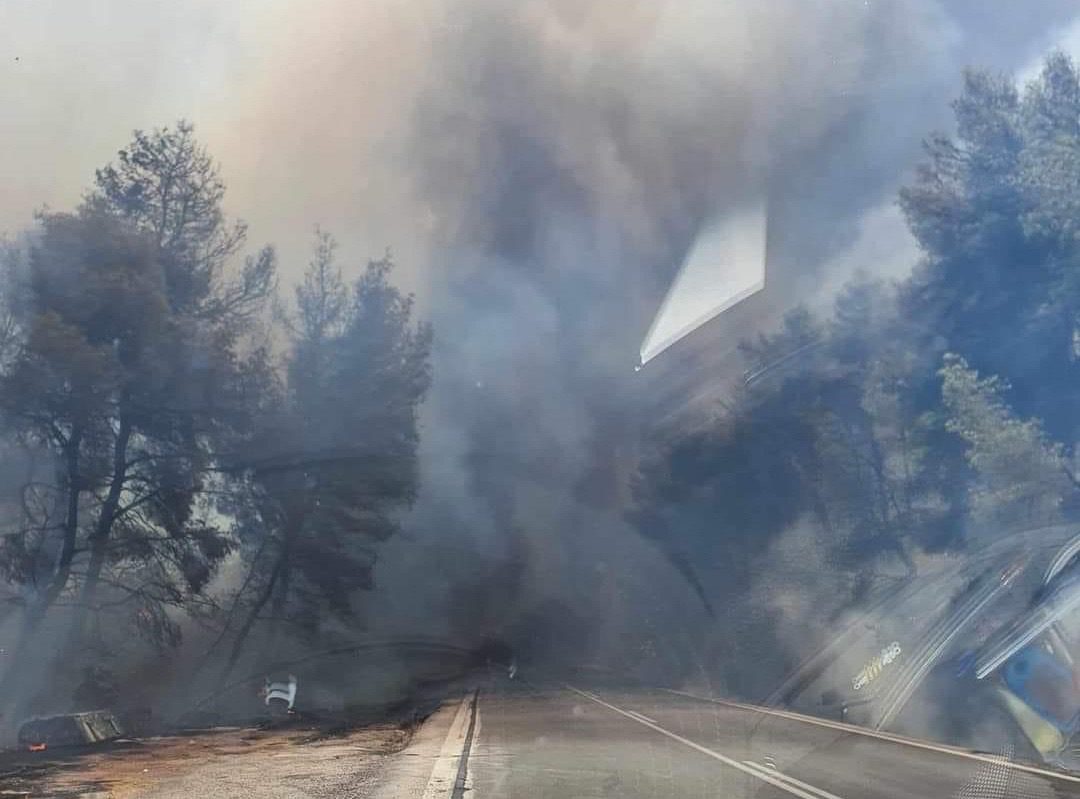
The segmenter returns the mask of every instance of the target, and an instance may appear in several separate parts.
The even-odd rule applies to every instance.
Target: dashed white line
[[[773,775],[796,786],[816,795],[821,799],[841,799],[838,796],[830,792],[799,780],[787,774],[754,762],[746,760],[743,764],[760,772]]]
[[[792,712],[768,708],[699,695],[688,692],[671,689],[661,689],[669,693],[697,700],[736,708],[766,715],[775,716],[808,724],[824,727],[907,746],[998,765],[1004,765],[1008,768],[1064,781],[1080,783],[1080,777],[1016,762],[1002,763],[1000,757],[912,739],[889,733],[859,727],[855,725],[827,720]]]
[[[636,722],[745,774],[767,783],[801,799],[841,799],[833,795],[802,783],[802,787],[794,781],[788,782],[779,775],[754,765],[748,765],[692,741],[640,716],[632,711],[622,709],[594,695],[566,684],[567,689]]]

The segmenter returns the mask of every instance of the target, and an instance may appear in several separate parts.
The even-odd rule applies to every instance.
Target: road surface
[[[161,799],[228,796],[272,799],[362,797],[373,799],[587,799],[591,797],[727,799],[1015,799],[1080,797],[1080,778],[1011,760],[1010,753],[982,754],[873,733],[833,722],[667,691],[601,685],[597,682],[537,683],[488,674],[463,683],[416,732],[396,725],[375,725],[336,735],[297,729],[267,730],[228,728],[119,745],[60,758],[38,777],[0,779],[0,795],[112,797],[116,799]]]
[[[587,797],[678,797],[740,799],[848,799],[932,797],[993,799],[1080,796],[1080,780],[1011,761],[1010,753],[978,754],[895,738],[881,738],[836,724],[787,715],[764,714],[757,709],[669,692],[530,683],[520,680],[493,679],[480,686],[466,767],[467,775],[456,795],[526,799],[583,799]]]

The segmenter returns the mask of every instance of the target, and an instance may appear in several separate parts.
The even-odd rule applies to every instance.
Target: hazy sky
[[[14,233],[27,224],[36,206],[68,207],[135,127],[147,128],[189,117],[224,168],[231,212],[250,221],[253,242],[274,241],[282,251],[286,274],[304,259],[312,225],[320,222],[340,237],[345,255],[360,258],[391,244],[406,267],[422,260],[430,229],[445,220],[446,209],[414,193],[415,117],[434,96],[459,90],[447,70],[459,65],[463,42],[492,50],[490,39],[470,39],[470,31],[501,15],[532,27],[539,41],[564,75],[547,83],[553,108],[566,113],[565,97],[612,89],[626,93],[618,72],[600,73],[605,60],[630,79],[644,78],[641,93],[663,91],[663,101],[629,102],[627,120],[632,125],[658,109],[668,118],[702,116],[725,142],[739,136],[713,116],[718,97],[727,98],[741,115],[756,104],[754,124],[766,132],[772,118],[801,124],[787,134],[812,141],[838,116],[834,93],[858,89],[876,55],[865,49],[878,38],[873,25],[892,27],[887,43],[910,51],[911,83],[922,84],[937,65],[946,73],[955,63],[991,58],[1005,65],[1026,63],[1060,35],[1037,27],[1061,19],[1068,3],[1042,2],[1011,4],[917,0],[775,0],[771,2],[634,2],[379,0],[3,0],[0,4],[0,179],[0,232]],[[636,161],[613,162],[585,116],[584,125],[566,124],[565,135],[581,137],[571,167],[604,179],[595,191],[633,195],[640,176],[663,179],[657,159],[639,157],[649,144],[638,136]],[[790,108],[761,113],[761,105],[795,101],[806,108],[793,118]],[[740,96],[740,85],[753,88],[760,101]],[[890,69],[906,64],[901,51]]]
[[[417,219],[401,218],[403,182],[393,164],[405,114],[420,83],[416,74],[421,39],[438,29],[434,14],[425,14],[426,0],[342,2],[282,2],[278,0],[78,0],[5,0],[0,3],[0,94],[6,106],[0,116],[0,230],[11,234],[27,224],[36,206],[69,207],[91,180],[94,168],[108,161],[135,128],[153,128],[185,116],[222,166],[229,188],[227,204],[232,213],[250,221],[252,242],[273,241],[282,250],[284,271],[296,273],[296,261],[305,258],[312,228],[318,222],[333,230],[349,255],[378,255],[389,244],[404,257],[412,251]]]

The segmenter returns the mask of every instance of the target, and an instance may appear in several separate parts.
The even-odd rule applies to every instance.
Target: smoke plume
[[[68,205],[131,130],[189,117],[225,169],[231,212],[250,221],[252,240],[278,243],[286,279],[301,271],[314,222],[332,230],[356,263],[390,245],[437,336],[434,389],[423,420],[423,491],[405,535],[385,552],[370,610],[373,625],[467,626],[476,618],[499,634],[553,600],[585,620],[601,618],[614,639],[621,625],[654,625],[701,610],[685,578],[622,520],[649,402],[631,368],[652,314],[702,223],[741,203],[766,198],[769,209],[769,287],[784,303],[806,298],[856,268],[902,270],[917,256],[890,202],[928,131],[948,124],[948,105],[965,64],[1012,70],[1028,62],[1075,12],[1071,0],[1039,0],[990,8],[979,0],[743,0],[739,2],[628,0],[408,0],[323,0],[299,5],[251,0],[226,6],[206,0],[182,4],[116,0],[101,6],[14,2],[0,10],[0,29],[7,33],[0,87],[10,106],[2,116],[0,230],[18,231],[37,204]],[[889,264],[864,263],[850,250],[895,256]],[[486,586],[455,603],[461,584]]]

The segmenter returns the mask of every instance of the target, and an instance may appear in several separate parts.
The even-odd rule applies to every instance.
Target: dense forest
[[[94,178],[77,208],[39,211],[35,227],[5,245],[0,300],[0,620],[14,633],[0,678],[0,710],[8,720],[74,697],[77,704],[113,704],[122,690],[152,692],[181,673],[207,687],[227,682],[241,663],[275,651],[283,640],[328,648],[354,640],[364,595],[373,587],[380,546],[398,533],[420,489],[420,408],[432,382],[432,329],[416,319],[412,298],[395,287],[389,253],[352,272],[340,265],[333,236],[316,229],[310,262],[296,285],[280,286],[274,248],[249,248],[245,225],[226,217],[221,172],[187,122],[136,135]],[[1022,91],[1011,78],[970,71],[954,104],[956,131],[927,139],[924,160],[898,199],[922,258],[898,283],[877,279],[873,262],[841,290],[828,315],[795,307],[779,329],[742,343],[747,379],[709,425],[641,452],[630,505],[616,509],[690,577],[711,614],[711,669],[731,691],[751,693],[776,676],[739,652],[793,644],[774,635],[778,620],[757,590],[783,541],[800,535],[815,543],[820,618],[865,599],[887,581],[911,579],[929,557],[966,550],[1019,530],[1078,519],[1080,500],[1076,450],[1080,405],[1080,77],[1070,58],[1056,53]],[[553,596],[514,617],[515,570],[493,559],[485,583],[450,586],[524,642],[543,627],[542,646],[556,652],[569,633],[584,647],[590,623]],[[468,415],[494,451],[535,432],[514,428],[475,400]],[[495,459],[490,484],[499,492],[519,477]],[[506,502],[492,503],[507,540],[518,534]],[[623,651],[654,652],[657,642],[632,641]],[[564,327],[595,321],[588,308]],[[526,475],[543,485],[552,470]],[[519,373],[491,376],[517,385]],[[469,453],[482,466],[490,451]]]
[[[200,641],[200,663],[186,663],[188,679],[209,663],[225,678],[256,634],[263,653],[283,628],[294,638],[325,641],[333,619],[353,616],[356,593],[371,586],[377,546],[397,531],[398,513],[415,498],[418,407],[430,383],[430,328],[413,320],[412,299],[394,288],[389,254],[345,279],[330,234],[317,230],[311,262],[289,298],[277,289],[275,250],[267,246],[247,255],[246,227],[224,216],[224,182],[188,123],[136,135],[97,176],[78,207],[70,211],[41,211],[35,228],[6,249],[0,387],[4,462],[0,561],[8,626],[17,618],[18,630],[0,686],[8,719],[70,694],[78,704],[113,705],[136,663],[150,693],[169,680],[170,655],[187,635]],[[127,685],[126,705],[142,702]]]
[[[696,570],[712,606],[725,609],[717,623],[725,650],[732,639],[774,642],[767,630],[776,620],[754,617],[754,577],[776,569],[777,545],[786,536],[803,536],[816,552],[805,570],[819,574],[819,607],[798,622],[824,627],[831,611],[865,598],[884,583],[914,576],[922,559],[943,552],[960,552],[1020,530],[1077,520],[1080,509],[1076,460],[1080,404],[1080,77],[1071,59],[1059,52],[1047,58],[1040,75],[1020,91],[1012,78],[969,70],[954,106],[956,133],[932,135],[925,143],[925,158],[897,200],[922,253],[910,276],[896,283],[876,279],[872,262],[838,294],[828,315],[797,307],[788,313],[781,330],[741,343],[748,369],[742,389],[715,421],[648,455],[637,480],[634,519],[639,528]],[[716,657],[717,671],[751,693],[762,688],[740,658]],[[704,575],[727,566],[722,582]]]

